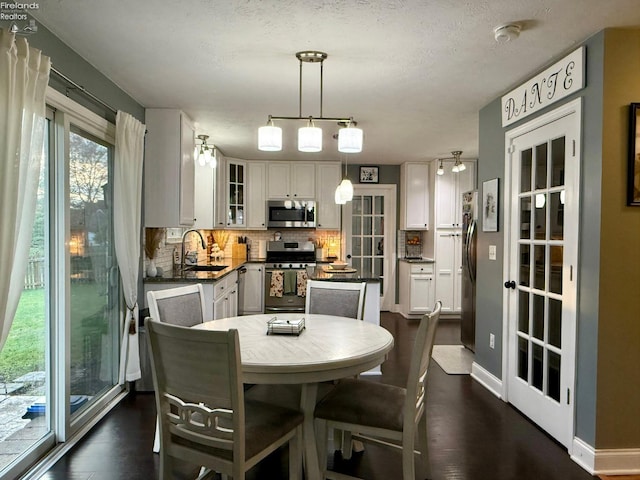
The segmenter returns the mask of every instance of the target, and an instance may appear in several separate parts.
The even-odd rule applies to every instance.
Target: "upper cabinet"
[[[435,175],[435,182],[436,193],[435,198],[435,220],[437,228],[461,228],[462,212],[462,193],[468,191],[475,189],[475,162],[471,161],[464,161],[465,169],[461,172],[452,172],[454,161],[443,161],[443,175]]]
[[[227,176],[226,189],[227,194],[226,213],[227,214],[226,225],[229,228],[242,228],[246,227],[246,195],[247,189],[246,162],[242,160],[227,158],[226,163],[226,172]]]
[[[429,226],[429,164],[425,163],[405,163],[401,165],[401,197],[400,228],[403,230],[428,230]]]
[[[194,154],[195,146],[195,134],[191,120],[181,111],[174,109],[146,109],[145,120],[147,130],[145,150],[144,177],[144,224],[148,227],[177,227],[193,225],[195,216],[194,206],[195,172]]]
[[[323,229],[340,230],[340,222],[341,206],[335,203],[335,190],[341,180],[341,170],[340,163],[336,162],[329,162],[325,163],[316,163],[316,189],[317,207],[316,228]]]
[[[200,230],[207,229],[211,229],[215,228],[214,210],[215,178],[215,170],[209,163],[203,166],[195,161],[195,190],[194,194],[195,202],[194,209],[195,213],[193,227]]]
[[[247,228],[254,229],[266,229],[266,162],[251,161],[253,162],[247,162],[247,187],[246,194],[247,218],[246,220]]]
[[[267,199],[316,199],[315,182],[315,163],[309,162],[269,162],[267,169]]]

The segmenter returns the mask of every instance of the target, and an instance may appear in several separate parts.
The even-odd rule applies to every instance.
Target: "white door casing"
[[[380,310],[390,311],[395,302],[395,276],[396,240],[396,185],[374,185],[368,186],[355,184],[353,200],[345,205],[343,214],[344,249],[342,257],[366,276],[380,278],[381,285],[380,292]]]
[[[506,133],[505,138],[505,237],[504,268],[505,288],[504,292],[503,349],[503,398],[511,403],[571,451],[574,428],[574,409],[577,302],[581,100],[577,99],[551,112]]]

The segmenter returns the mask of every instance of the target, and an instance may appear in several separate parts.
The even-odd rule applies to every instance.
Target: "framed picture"
[[[640,120],[640,103],[632,103],[630,106],[630,124],[629,141],[628,174],[627,201],[627,205],[632,206],[640,206]]]
[[[379,183],[378,170],[378,166],[360,166],[360,183]]]
[[[481,212],[482,210],[482,223],[484,232],[498,232],[499,210],[499,178],[494,179],[483,182],[482,199]]]

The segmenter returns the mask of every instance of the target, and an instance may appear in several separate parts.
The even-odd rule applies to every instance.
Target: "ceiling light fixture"
[[[439,166],[436,172],[437,175],[441,176],[444,174],[443,163],[442,159],[439,159]],[[438,160],[437,158],[436,161]]]
[[[520,34],[522,27],[520,24],[514,23],[512,24],[507,24],[499,26],[494,29],[494,37],[496,42],[501,43],[506,43],[514,40],[518,38]]]
[[[329,55],[319,51],[300,51],[295,54],[299,61],[299,113],[298,117],[286,116],[277,116],[269,115],[267,125],[259,128],[258,133],[258,149],[262,151],[282,151],[282,129],[274,125],[273,120],[287,120],[306,121],[307,125],[298,130],[298,150],[304,152],[320,152],[322,148],[322,129],[315,126],[314,122],[328,121],[337,123],[341,128],[338,135],[338,151],[345,153],[358,153],[362,151],[363,139],[362,129],[356,128],[357,124],[352,117],[323,117],[323,63]],[[302,116],[302,75],[303,63],[320,63],[320,88],[319,117],[307,116]]]
[[[201,134],[203,135],[197,135],[197,139],[201,140],[201,144],[196,146],[195,150],[196,150],[195,156],[200,166],[204,166],[209,164],[211,168],[216,168],[217,164],[217,158],[216,149],[214,145],[209,146],[207,143],[208,135]]]
[[[466,167],[462,161],[461,162],[460,157],[462,153],[462,151],[452,151],[453,159],[455,160],[454,165],[452,168],[452,172],[457,173],[464,171]]]
[[[334,195],[335,203],[341,205],[346,204],[347,201],[351,201],[353,198],[354,190],[352,182],[349,179],[347,175],[348,163],[347,157],[345,155],[345,172],[343,178],[341,182],[337,187]]]

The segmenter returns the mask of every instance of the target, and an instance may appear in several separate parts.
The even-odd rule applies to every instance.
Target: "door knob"
[[[351,259],[352,258],[351,254],[348,254],[346,257],[347,259]]]
[[[506,281],[504,284],[505,288],[509,288],[514,289],[516,288],[516,282],[512,280],[513,281]]]

